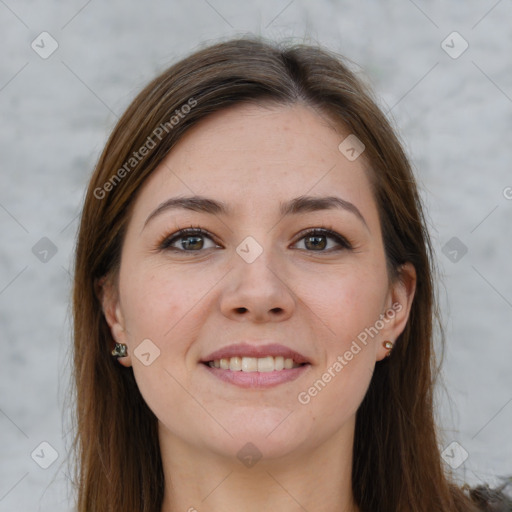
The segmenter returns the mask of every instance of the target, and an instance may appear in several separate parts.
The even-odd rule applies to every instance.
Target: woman
[[[150,83],[131,104],[112,133],[92,177],[85,202],[76,253],[74,308],[79,511],[159,512],[236,510],[383,511],[486,511],[445,476],[433,419],[433,384],[436,370],[432,345],[433,322],[437,317],[433,280],[432,252],[413,175],[401,145],[368,91],[339,58],[325,50],[303,45],[283,48],[252,37],[212,45],[180,61]]]

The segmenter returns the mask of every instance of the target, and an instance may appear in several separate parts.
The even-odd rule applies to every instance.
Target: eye
[[[186,228],[188,229],[183,229],[167,237],[159,244],[159,248],[163,250],[173,250],[185,252],[197,252],[203,249],[207,249],[219,247],[213,240],[211,236],[207,232],[200,228]],[[206,242],[209,241],[210,245]]]
[[[202,250],[220,247],[209,233],[198,227],[192,227],[180,230],[165,238],[159,245],[160,250],[171,250],[181,252],[199,252]],[[331,230],[323,228],[316,228],[301,232],[301,238],[293,245],[298,245],[300,241],[304,243],[304,247],[300,248],[312,252],[330,252],[343,249],[348,250],[352,249],[351,244],[341,235]]]
[[[317,228],[301,233],[301,237],[295,244],[295,245],[303,241],[306,250],[314,252],[331,252],[337,250],[348,250],[352,249],[351,244],[341,235],[331,230],[323,228]]]

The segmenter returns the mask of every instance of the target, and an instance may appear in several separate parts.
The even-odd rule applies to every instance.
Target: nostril
[[[247,308],[243,307],[238,307],[240,308],[236,308],[237,313],[244,313],[248,311]]]

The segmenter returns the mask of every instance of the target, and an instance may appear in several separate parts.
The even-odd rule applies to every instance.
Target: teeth
[[[253,372],[258,371],[258,359],[251,357],[243,357],[242,360],[242,368],[241,366],[242,371],[247,372]]]
[[[251,372],[264,372],[279,371],[285,369],[290,369],[299,367],[301,365],[294,363],[293,358],[285,358],[282,356],[277,356],[275,357],[269,356],[261,358],[249,357],[237,357],[223,358],[219,360],[209,361],[209,366],[225,370]]]
[[[275,367],[274,358],[270,356],[263,358],[258,358],[257,361],[257,370],[260,372],[269,372],[274,371]]]
[[[230,360],[229,365],[229,369],[232,371],[238,371],[242,370],[242,358],[240,357],[231,357]],[[215,365],[215,360],[214,363]]]

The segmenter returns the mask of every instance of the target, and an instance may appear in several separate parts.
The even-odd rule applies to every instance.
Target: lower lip
[[[201,364],[211,375],[231,384],[244,388],[270,388],[296,379],[309,369],[310,364],[305,364],[296,368],[272,371],[270,372],[249,372],[225,370],[218,368],[208,366],[210,365]]]

